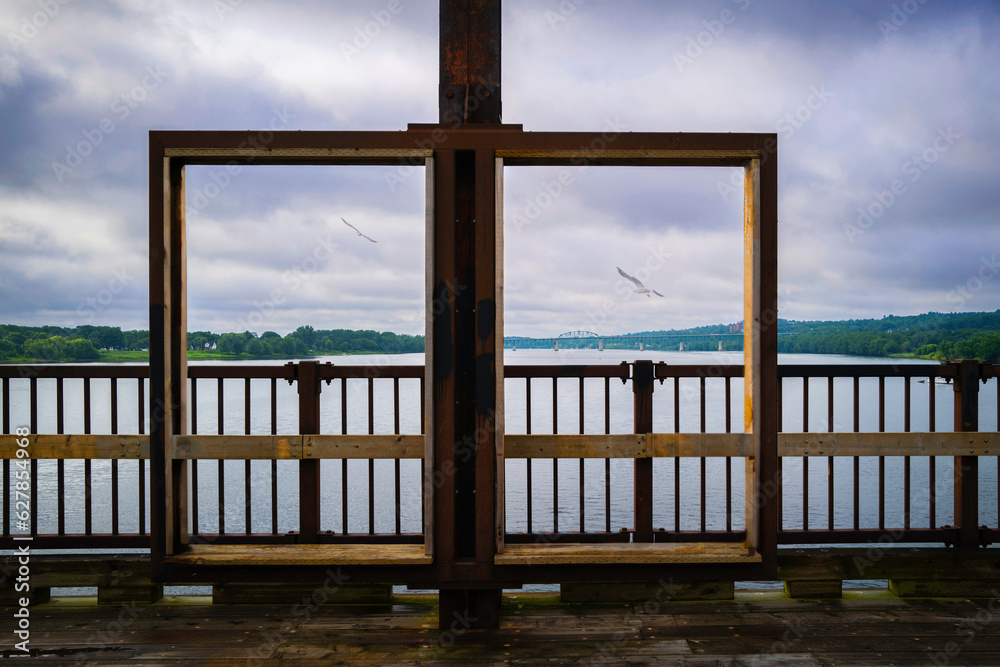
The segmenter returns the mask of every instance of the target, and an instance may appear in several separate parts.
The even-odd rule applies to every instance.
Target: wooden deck
[[[833,601],[794,601],[777,592],[738,592],[734,602],[648,602],[644,605],[581,605],[560,603],[554,594],[525,593],[505,595],[499,630],[466,630],[464,619],[456,617],[449,630],[439,631],[435,595],[397,595],[395,604],[375,606],[210,605],[210,598],[167,598],[157,604],[96,606],[93,598],[59,599],[31,608],[31,656],[55,664],[248,664],[279,659],[300,665],[327,664],[398,665],[655,664],[715,667],[742,665],[1000,665],[1000,599],[960,600],[901,600],[883,591],[855,592]],[[0,649],[2,659],[18,655],[9,636]],[[15,609],[3,608],[0,615],[10,620]]]

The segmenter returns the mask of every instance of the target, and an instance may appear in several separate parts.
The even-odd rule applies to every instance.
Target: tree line
[[[403,353],[424,351],[424,336],[413,336],[370,330],[317,330],[310,326],[301,326],[284,336],[270,330],[260,335],[254,332],[217,334],[209,331],[188,332],[188,351],[203,352],[232,357],[277,358],[323,354]],[[120,358],[120,353],[149,351],[149,330],[122,330],[118,327],[84,325],[76,327],[0,325],[0,361],[93,361],[109,358]]]
[[[880,319],[825,321],[778,320],[778,352],[808,353],[874,356],[909,355],[941,360],[964,358],[1000,363],[1000,310],[992,312],[964,313],[928,313],[912,316],[888,315]],[[317,329],[305,324],[283,336],[273,331],[217,334],[209,331],[188,332],[188,350],[225,357],[280,358],[315,355],[381,353],[419,353],[424,351],[424,337],[369,330]],[[83,325],[76,327],[0,325],[0,361],[85,361],[116,358],[117,353],[148,351],[150,333],[146,330],[122,330],[118,327]],[[687,329],[636,332],[634,336],[704,335],[730,333],[732,324],[720,324]],[[742,337],[734,337],[685,341],[685,350],[716,350],[721,339],[725,350],[742,350]],[[676,349],[677,342],[669,340],[647,343],[646,349]],[[561,347],[596,347],[596,341],[582,340],[560,342]],[[606,342],[606,348],[623,347],[634,348],[634,344]],[[512,339],[519,346],[533,346],[529,340]]]

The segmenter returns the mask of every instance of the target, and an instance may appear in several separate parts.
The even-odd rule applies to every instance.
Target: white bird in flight
[[[627,274],[620,267],[616,267],[619,274],[634,284],[635,286],[634,292],[645,295],[650,298],[650,293],[655,294],[661,297],[665,296],[644,286],[643,283],[636,278]]]
[[[364,234],[359,230],[355,227],[349,223],[343,218],[341,218],[344,223],[349,227],[356,232],[357,235],[362,237],[374,243],[378,242],[376,240]]]

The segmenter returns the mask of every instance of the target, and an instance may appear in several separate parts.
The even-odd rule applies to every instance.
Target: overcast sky
[[[796,320],[862,318],[921,313],[994,310],[1000,306],[1000,6],[995,2],[857,0],[853,2],[505,0],[503,14],[503,120],[528,130],[777,132],[779,136],[779,316]],[[356,2],[6,0],[0,11],[0,323],[148,327],[147,134],[150,129],[396,129],[437,120],[437,2],[415,0]],[[287,332],[300,325],[423,333],[424,173],[393,167],[255,167],[227,179],[212,167],[188,167],[189,330]],[[739,169],[505,169],[505,334],[549,336],[576,329],[613,333],[739,321],[742,311],[741,195],[731,185]],[[666,297],[632,294],[615,267],[637,276]],[[343,225],[342,217],[374,240],[374,244]]]

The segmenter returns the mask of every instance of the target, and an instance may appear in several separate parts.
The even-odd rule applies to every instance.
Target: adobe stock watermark
[[[387,172],[384,177],[390,192],[395,192],[398,187],[409,179],[420,168],[426,167],[425,157],[418,155],[399,159],[399,165],[394,172]],[[468,91],[467,106],[467,112],[471,113],[478,109],[483,102],[495,94],[499,85],[499,81],[490,81],[480,76],[477,85]],[[414,146],[419,149],[432,151],[447,141],[450,135],[445,129],[435,128],[430,133],[429,138],[414,140]],[[449,109],[442,120],[453,129],[460,127],[465,120],[453,110]]]
[[[977,612],[975,617],[963,619],[955,625],[955,633],[960,637],[964,638],[963,644],[967,645],[972,643],[986,627],[992,624],[1000,614],[1000,592],[994,587],[990,592],[991,597],[982,609]],[[929,657],[931,663],[940,667],[949,664],[952,658],[957,657],[962,651],[962,646],[955,641],[948,640],[940,651],[932,653]]]
[[[59,13],[62,7],[69,4],[73,0],[37,0],[36,5],[42,10],[33,13],[29,16],[22,16],[19,32],[8,31],[8,38],[12,50],[16,51],[25,45],[50,23]]]
[[[241,173],[244,168],[253,163],[255,156],[251,155],[245,159],[245,165],[236,160],[230,160],[226,165],[211,171],[209,175],[211,182],[193,190],[187,198],[187,206],[189,214],[196,214],[203,210],[227,188],[232,182],[234,177]],[[246,140],[237,145],[236,150],[249,149],[264,149],[274,141],[274,132],[286,128],[295,117],[288,111],[286,106],[280,110],[272,108],[273,114],[268,124],[268,129],[249,132]]]
[[[960,308],[982,290],[987,283],[992,280],[1000,271],[1000,264],[997,260],[997,255],[993,253],[992,257],[982,256],[980,266],[964,283],[957,285],[947,296],[948,303],[954,304],[956,308]]]
[[[731,9],[726,8],[721,11],[717,19],[701,21],[704,29],[688,37],[686,48],[682,51],[674,51],[673,60],[680,74],[709,49],[724,32],[725,27],[734,23],[737,16]],[[736,6],[740,11],[744,11],[751,5],[751,0],[731,0],[732,4]]]
[[[140,609],[134,600],[121,605],[121,609],[116,620],[109,621],[103,629],[89,636],[87,640],[88,647],[92,648],[94,652],[120,646],[121,638],[127,628],[132,625],[140,615]],[[90,653],[85,653],[78,656],[76,660],[76,664],[86,664],[90,662]]]
[[[577,327],[578,330],[599,329],[607,324],[610,316],[618,312],[622,304],[638,295],[632,283],[623,277],[618,277],[613,288],[618,297],[605,299],[601,304],[600,308],[586,313],[586,323]],[[637,268],[633,268],[629,273],[644,284],[658,271],[664,267],[672,255],[666,248],[666,244],[662,243],[657,247],[651,246],[647,248],[648,254],[645,261]]]
[[[82,130],[83,140],[66,145],[66,154],[63,162],[53,160],[51,166],[57,181],[62,184],[64,178],[83,163],[103,142],[106,136],[114,132],[117,126],[116,121],[120,123],[125,120],[148,98],[149,94],[160,86],[169,74],[162,64],[147,66],[139,84],[115,99],[110,106],[110,116],[105,116],[92,128]]]
[[[559,27],[562,29],[567,29],[567,22],[570,17],[575,14],[579,7],[584,4],[587,0],[561,0],[557,8],[558,11],[546,10],[544,15],[551,31]]]
[[[590,165],[590,158],[577,156],[570,160],[571,165],[578,169],[562,168],[554,179],[542,182],[542,189],[531,196],[522,198],[519,207],[508,219],[516,232],[538,221],[544,212],[576,183],[580,173]],[[600,135],[594,137],[588,145],[579,146],[581,151],[604,151],[622,134],[629,131],[629,126],[616,116],[612,119],[606,119]]]
[[[262,632],[262,643],[256,647],[247,649],[246,658],[246,664],[251,665],[260,664],[264,661],[269,660],[274,650],[270,645],[279,645],[285,642],[288,637],[295,629],[299,622],[308,621],[319,611],[322,605],[327,603],[339,590],[345,586],[351,577],[347,574],[342,573],[341,567],[335,569],[326,569],[324,582],[290,608],[291,619],[286,618],[276,632]]]
[[[809,92],[802,104],[777,119],[775,123],[776,132],[780,135],[783,140],[789,140],[804,126],[812,120],[817,112],[834,96],[833,92],[827,90],[824,83],[818,87],[814,85],[809,87]],[[728,202],[730,197],[736,195],[740,197],[744,196],[744,170],[733,170],[728,182],[721,180],[717,181],[716,186],[720,196],[724,202]],[[775,152],[765,146],[765,155]]]
[[[901,3],[891,5],[892,10],[888,18],[881,17],[876,20],[876,24],[880,31],[884,40],[888,41],[891,34],[900,30],[927,0],[905,0]]]
[[[341,52],[348,63],[370,45],[392,22],[394,18],[403,12],[404,6],[402,0],[389,0],[384,9],[370,12],[372,19],[361,25],[355,26],[353,35],[355,39],[350,43],[342,41],[340,45]]]
[[[217,29],[225,19],[226,15],[243,5],[243,0],[214,0],[213,5],[216,15],[215,26],[214,24],[213,29]]]
[[[429,648],[433,647],[432,652],[428,655],[421,655],[421,660],[428,660],[438,658],[446,648],[452,645],[471,628],[478,618],[470,614],[466,611],[460,614],[456,610],[453,614],[453,618],[447,630],[443,630],[434,641],[429,644]]]
[[[317,237],[311,252],[304,257],[281,275],[282,287],[276,287],[262,300],[252,300],[253,310],[237,320],[235,331],[253,331],[265,324],[278,308],[286,303],[288,293],[296,291],[325,265],[333,256],[336,246],[329,234],[324,237]]]
[[[848,240],[853,244],[858,236],[862,235],[869,229],[908,191],[909,185],[901,178],[894,178],[885,190],[876,189],[870,202],[866,205],[857,208],[856,212],[857,216],[854,223],[844,223],[843,228]],[[961,136],[953,131],[951,126],[938,128],[935,138],[929,145],[919,153],[914,154],[902,163],[900,170],[902,176],[907,176],[910,184],[917,182]]]
[[[631,611],[633,615],[640,617],[646,615],[654,615],[660,613],[663,605],[674,599],[680,591],[680,587],[671,577],[666,580],[660,578],[657,583],[658,587],[655,593],[641,604],[633,607]],[[623,644],[628,640],[626,632],[622,631],[615,634],[611,639],[598,643],[595,648],[595,655],[583,664],[605,664],[617,657]]]
[[[108,282],[106,287],[98,291],[96,295],[88,297],[78,305],[76,312],[78,316],[89,322],[93,321],[97,315],[110,305],[120,293],[124,291],[130,283],[134,280],[134,276],[129,275],[124,268],[112,272],[112,277]]]

